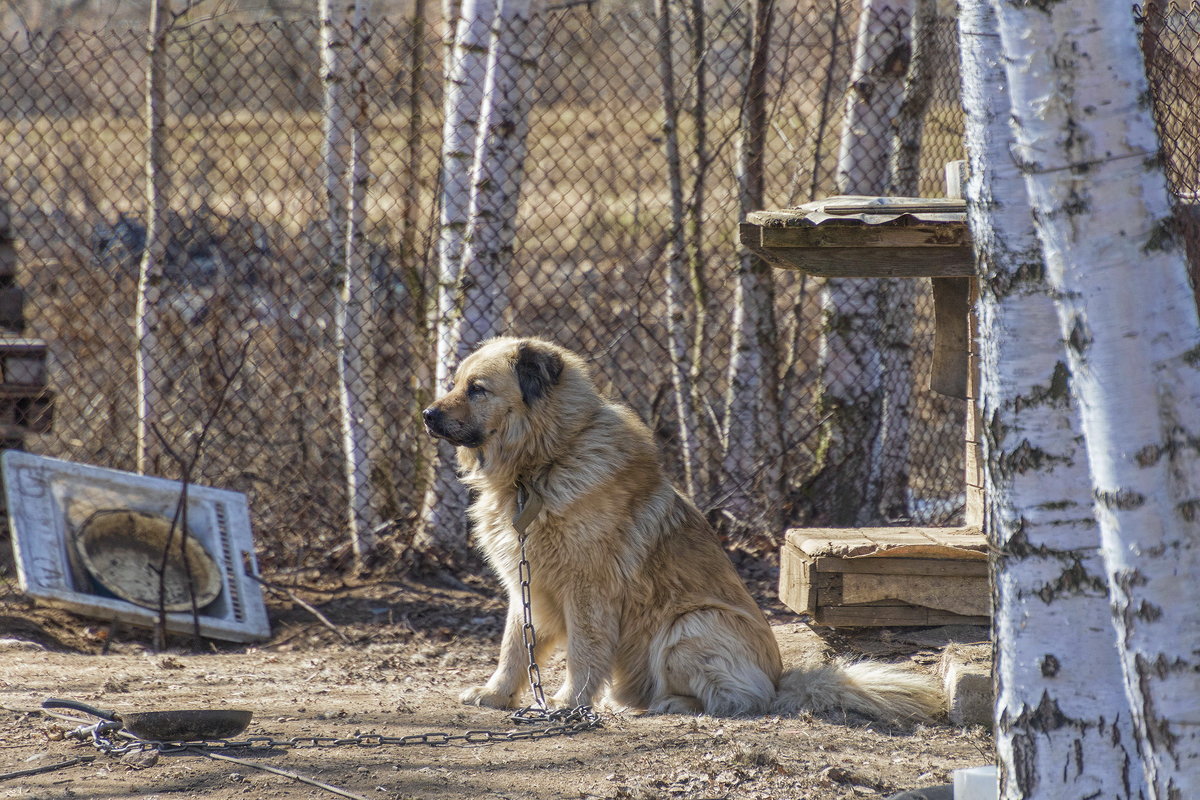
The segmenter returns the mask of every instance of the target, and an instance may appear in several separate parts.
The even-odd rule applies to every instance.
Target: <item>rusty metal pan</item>
[[[120,713],[94,707],[78,701],[58,698],[48,698],[41,703],[43,709],[65,709],[79,711],[99,718],[109,723],[119,723],[122,729],[140,739],[150,741],[181,742],[223,739],[238,735],[249,725],[252,715],[252,711],[222,709],[172,710]]]

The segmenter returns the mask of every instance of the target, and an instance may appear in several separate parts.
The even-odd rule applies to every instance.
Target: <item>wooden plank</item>
[[[986,540],[979,525],[958,528],[909,526],[878,528],[793,528],[786,531],[784,539],[811,557],[832,556],[847,558],[877,555],[896,555],[908,553],[916,557],[967,558],[985,558]],[[929,548],[925,552],[918,548]]]
[[[26,394],[0,398],[0,435],[11,439],[14,432],[25,433],[45,433],[52,429],[54,406],[54,396],[52,392],[42,389],[33,394]]]
[[[969,523],[974,522],[978,524],[983,524],[985,513],[985,493],[983,488],[968,486],[966,489],[966,504],[964,516],[964,520]]]
[[[0,200],[0,281],[7,286],[15,276],[17,269],[17,257],[15,247],[15,234],[9,209],[9,199],[3,196]]]
[[[936,626],[956,624],[985,625],[991,623],[988,616],[965,616],[933,609],[903,605],[860,605],[856,606],[819,607],[812,621],[817,625],[855,627],[878,626]]]
[[[38,398],[52,398],[52,392],[42,385],[0,383],[0,400],[13,400],[25,398],[37,399]]]
[[[898,601],[909,605],[936,609],[969,616],[991,615],[991,595],[989,581],[986,576],[907,575],[855,574],[843,574],[841,600],[840,604],[855,604],[885,600]],[[831,599],[822,597],[819,605],[836,605]]]
[[[816,276],[835,278],[849,277],[899,278],[904,277],[963,277],[974,275],[974,262],[971,248],[962,246],[933,247],[855,247],[783,248],[746,245],[775,268],[803,271]]]
[[[981,448],[977,442],[967,440],[964,457],[965,467],[965,482],[967,486],[982,488],[984,484],[984,468]]]
[[[813,569],[818,572],[860,573],[865,574],[954,576],[985,577],[989,574],[987,561],[977,559],[965,560],[913,558],[889,558],[884,555],[853,558],[819,557],[813,560]]]
[[[908,225],[831,224],[781,227],[762,226],[760,233],[760,247],[768,248],[969,248],[970,241],[965,224],[928,223]]]
[[[2,336],[0,340],[0,356],[19,355],[31,356],[36,355],[45,356],[47,352],[47,344],[45,340],[36,338],[12,337]]]
[[[991,597],[986,553],[941,545],[958,539],[980,548],[986,547],[980,528],[930,528],[910,527],[858,529],[790,529],[781,548],[779,597],[790,609],[810,616],[816,624],[843,626],[897,625],[926,625],[960,623],[987,624]],[[938,550],[940,557],[913,557],[928,550]],[[821,552],[862,553],[853,557],[830,556]]]
[[[947,198],[959,199],[965,197],[965,186],[968,176],[966,160],[956,160],[944,163],[944,178]],[[965,212],[965,201],[964,203],[964,214]]]
[[[14,285],[0,288],[0,327],[15,332],[24,331],[25,323],[24,313],[25,293],[21,287]]]
[[[968,315],[971,278],[955,277],[934,277],[931,282],[933,291],[935,323],[935,335],[929,388],[943,395],[966,399],[968,386],[969,352],[971,344]]]
[[[978,402],[979,392],[979,358],[977,342],[978,330],[978,321],[975,309],[979,294],[979,280],[972,280],[969,301],[970,314],[968,320],[971,336],[971,346],[968,358],[968,403],[965,438],[965,451],[967,470],[965,475],[966,497],[964,520],[967,524],[984,524],[986,497],[985,490],[986,466],[982,450],[983,430],[982,412]]]
[[[751,249],[757,249],[761,248],[761,234],[762,226],[744,222],[739,224],[739,241],[741,245]]]
[[[797,613],[814,613],[817,605],[817,591],[811,580],[811,563],[799,548],[785,541],[780,552],[780,560],[779,597],[782,602]]]

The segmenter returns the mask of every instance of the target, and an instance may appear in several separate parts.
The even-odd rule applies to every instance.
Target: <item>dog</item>
[[[837,661],[784,673],[778,646],[768,622],[745,587],[713,529],[697,508],[674,488],[662,470],[652,433],[631,409],[601,395],[584,360],[575,353],[542,339],[501,337],[486,342],[462,361],[450,390],[422,412],[427,432],[455,445],[463,481],[475,492],[469,512],[477,545],[502,582],[510,599],[497,668],[485,685],[468,688],[460,697],[465,704],[515,709],[528,682],[528,652],[522,636],[524,621],[518,535],[514,525],[520,490],[541,506],[525,531],[537,660],[565,648],[566,677],[551,703],[558,707],[590,706],[603,699],[606,707],[642,712],[739,716],[848,710],[893,723],[929,720],[940,712],[943,700],[933,682],[916,672],[883,663]]]

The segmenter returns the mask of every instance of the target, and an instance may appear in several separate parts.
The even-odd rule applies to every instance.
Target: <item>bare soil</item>
[[[9,582],[0,582],[0,774],[45,767],[88,755],[95,759],[41,774],[0,780],[0,798],[76,799],[125,798],[331,798],[339,796],[387,800],[479,798],[557,798],[754,800],[886,797],[903,790],[949,782],[950,770],[990,762],[991,741],[984,729],[960,729],[941,724],[895,729],[843,714],[731,719],[603,714],[602,728],[567,737],[473,745],[278,747],[218,751],[250,763],[240,764],[198,753],[109,755],[62,735],[77,724],[49,716],[38,708],[45,696],[71,697],[125,712],[185,708],[245,708],[255,712],[250,728],[241,737],[320,737],[325,742],[367,734],[395,737],[429,732],[506,731],[514,727],[504,712],[461,706],[458,691],[487,679],[497,650],[503,606],[491,582],[445,577],[438,583],[364,581],[290,592],[324,614],[328,626],[282,591],[270,592],[273,639],[252,647],[206,642],[199,653],[185,640],[157,653],[146,631],[117,629],[60,611],[36,607]],[[935,670],[940,648],[947,641],[986,637],[986,629],[899,629],[819,634],[775,601],[770,569],[751,576],[751,585],[771,617],[789,664],[832,652],[911,662],[923,669]],[[249,765],[267,766],[327,784],[326,789]],[[552,689],[562,665],[552,662],[541,669]],[[318,575],[293,577],[311,587]]]

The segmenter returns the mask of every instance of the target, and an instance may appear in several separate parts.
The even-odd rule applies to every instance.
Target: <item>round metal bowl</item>
[[[221,577],[216,563],[200,543],[179,526],[171,536],[171,521],[163,516],[129,509],[106,509],[94,512],[81,525],[75,537],[75,544],[85,568],[98,583],[117,597],[146,608],[158,609],[160,605],[160,570],[164,576],[161,588],[163,607],[168,612],[191,611],[194,590],[196,608],[202,608],[214,601],[221,592]],[[180,546],[181,532],[184,545]]]

